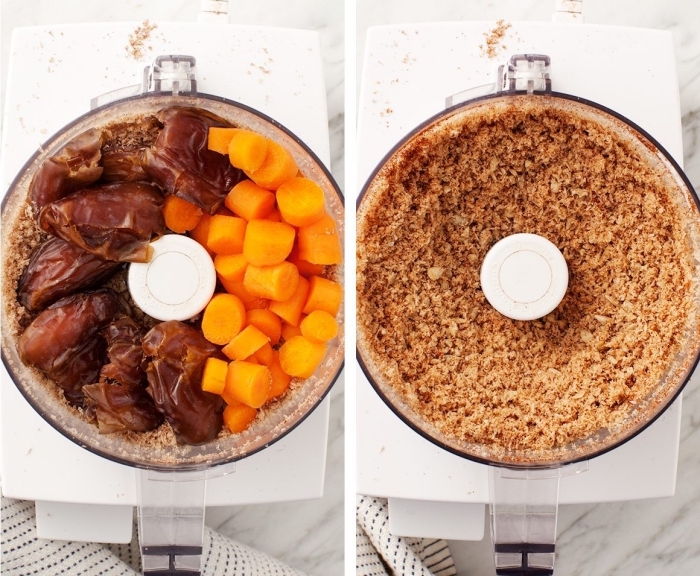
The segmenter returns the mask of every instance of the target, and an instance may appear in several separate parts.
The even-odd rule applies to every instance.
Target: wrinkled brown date
[[[60,238],[52,237],[38,247],[32,255],[18,283],[18,301],[30,311],[37,311],[66,296],[102,283],[112,275],[121,264],[117,262],[104,260]]]
[[[95,417],[101,434],[107,434],[122,431],[134,431],[141,432],[155,429],[162,423],[163,417],[156,409],[152,400],[145,388],[134,386],[124,386],[102,382],[84,386],[85,404],[87,412]]]
[[[149,242],[165,233],[165,226],[162,211],[163,197],[155,187],[145,183],[129,182],[121,182],[85,188],[69,196],[45,206],[40,215],[40,223],[43,228],[101,258],[121,262],[147,262],[150,257]]]
[[[91,129],[79,135],[63,147],[58,154],[44,161],[31,182],[29,192],[29,201],[35,209],[36,215],[46,205],[98,180],[102,174],[103,168],[99,165],[101,157],[101,147],[109,136],[109,132],[96,129]]]
[[[178,442],[195,445],[204,443],[216,437],[222,427],[223,421],[222,416],[223,400],[217,395],[206,392],[201,389],[201,379],[206,359],[216,353],[218,349],[206,340],[199,330],[178,321],[168,321],[157,325],[147,333],[143,341],[143,348],[146,355],[152,360],[147,369],[148,386],[147,390],[153,399],[158,410],[172,426]]]
[[[145,369],[145,360],[142,346],[142,342],[145,332],[129,316],[124,316],[111,323],[101,332],[107,343],[107,355],[110,363],[104,365],[100,372],[100,382],[110,383],[115,382],[127,386],[140,386],[144,388],[147,384]]]
[[[80,405],[82,398],[81,386],[96,382],[105,357],[106,342],[99,335],[100,330],[110,323],[120,311],[121,303],[116,293],[109,289],[101,289],[93,292],[77,294],[63,298],[38,315],[19,338],[18,346],[21,360],[27,365],[34,366],[59,385],[66,392],[66,396],[71,403]]]
[[[145,150],[143,160],[144,168],[148,175],[168,193],[176,195],[203,208],[207,212],[212,214],[220,207],[231,188],[246,177],[241,171],[232,167],[227,156],[209,150],[207,146],[209,127],[227,125],[215,116],[202,111],[189,108],[170,108],[163,111],[159,116],[164,128],[153,147]]]
[[[142,159],[143,151],[140,149],[124,149],[120,150],[104,150],[102,156],[102,164],[103,168],[102,181],[105,182],[130,181],[145,181],[149,179],[142,166]]]

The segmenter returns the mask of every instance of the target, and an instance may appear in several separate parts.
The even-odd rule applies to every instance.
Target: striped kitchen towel
[[[388,506],[386,499],[358,495],[356,503],[356,576],[453,576],[457,575],[453,559],[445,540],[401,537],[391,535],[389,531]]]

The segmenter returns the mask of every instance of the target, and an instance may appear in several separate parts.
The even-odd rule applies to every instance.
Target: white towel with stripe
[[[356,506],[356,576],[453,576],[457,575],[454,563],[446,541],[441,539],[427,539],[392,536],[389,531],[388,506],[386,499],[358,495]]]

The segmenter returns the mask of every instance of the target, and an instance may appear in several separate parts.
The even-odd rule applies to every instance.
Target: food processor
[[[236,125],[248,127],[282,144],[291,152],[302,172],[323,187],[328,209],[342,234],[342,196],[324,164],[329,161],[327,116],[318,35],[314,32],[231,25],[221,18],[221,2],[214,2],[200,24],[140,23],[76,25],[17,29],[14,34],[5,112],[2,180],[11,188],[3,203],[3,232],[6,238],[12,214],[22,210],[26,189],[37,166],[85,129],[152,113],[169,106],[191,106],[210,111]],[[37,529],[40,537],[111,542],[130,541],[133,505],[138,505],[144,573],[199,573],[204,506],[318,498],[322,494],[328,420],[327,392],[342,371],[343,331],[306,390],[244,434],[198,447],[176,446],[170,454],[134,447],[127,449],[71,413],[63,413],[50,392],[40,388],[19,361],[9,331],[3,329],[3,358],[11,376],[2,370],[2,475],[4,496],[37,500]],[[105,61],[104,74],[85,74],[86,69]]]
[[[672,158],[682,158],[677,89],[671,36],[661,32],[569,23],[555,24],[515,23],[501,21],[381,27],[369,30],[358,121],[360,181],[368,183],[363,193],[371,194],[372,179],[411,138],[458,111],[462,102],[471,101],[466,107],[514,95],[565,93],[573,101],[594,102],[630,119],[655,142],[649,149],[666,148],[670,171],[688,193],[690,213],[697,211],[691,188]],[[689,340],[687,363],[665,401],[663,416],[657,412],[635,431],[649,427],[624,444],[610,442],[610,451],[591,459],[592,452],[568,459],[564,467],[552,467],[555,461],[505,462],[452,445],[419,422],[387,389],[360,343],[358,357],[375,390],[362,377],[358,378],[358,492],[389,497],[391,529],[394,534],[480,540],[483,534],[483,504],[490,503],[496,568],[499,574],[549,574],[553,573],[557,502],[591,502],[661,496],[674,493],[681,398],[672,403],[694,367],[697,351],[693,338]],[[646,90],[633,96],[619,87],[640,81]],[[638,67],[634,62],[638,50],[645,55]],[[440,112],[445,97],[449,97],[445,113]],[[357,207],[362,214],[362,198]]]

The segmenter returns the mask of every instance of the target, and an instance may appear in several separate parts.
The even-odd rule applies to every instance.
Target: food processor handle
[[[554,574],[554,564],[560,477],[588,470],[588,461],[553,469],[512,469],[496,467],[489,468],[491,532],[497,576],[550,576]]]
[[[205,501],[207,479],[203,472],[157,472],[145,470],[138,470],[138,517],[139,543],[142,556],[142,567],[144,576],[200,576],[203,545]]]

